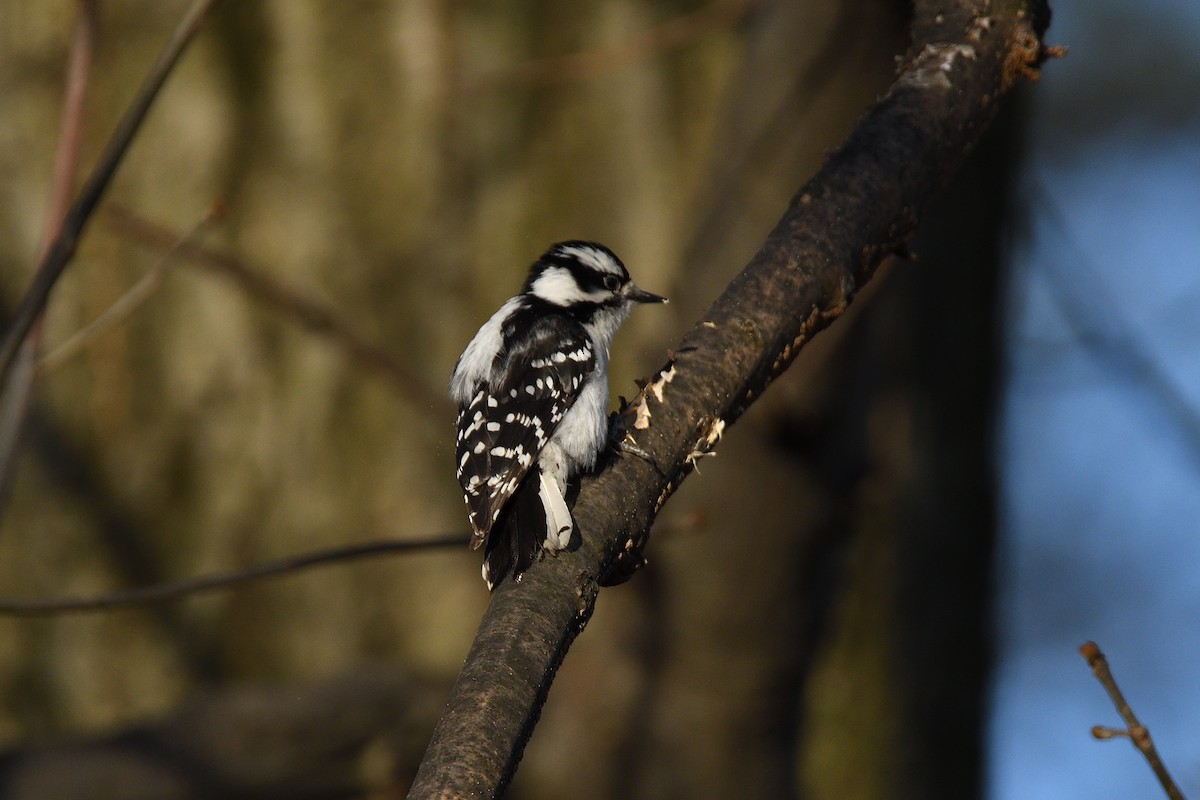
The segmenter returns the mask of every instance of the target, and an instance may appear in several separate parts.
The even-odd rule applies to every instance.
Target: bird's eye
[[[610,291],[615,292],[620,288],[620,280],[615,276],[606,276],[603,281],[605,288]]]

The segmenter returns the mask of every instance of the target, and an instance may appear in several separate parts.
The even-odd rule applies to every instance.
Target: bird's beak
[[[639,303],[665,303],[669,302],[667,298],[641,289],[631,282],[626,285],[624,294],[628,300]]]

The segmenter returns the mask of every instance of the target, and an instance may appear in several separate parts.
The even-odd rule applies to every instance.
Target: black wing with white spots
[[[501,355],[503,367],[494,371],[495,379],[477,384],[468,404],[460,410],[457,421],[456,459],[458,479],[466,495],[474,535],[473,548],[483,543],[504,507],[534,463],[596,366],[594,346],[584,328],[571,320],[564,330],[563,319],[540,318],[531,320],[512,320],[509,324],[530,326],[517,347]]]

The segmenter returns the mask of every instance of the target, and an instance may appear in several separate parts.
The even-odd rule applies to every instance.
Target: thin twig
[[[69,597],[42,599],[20,598],[0,598],[0,616],[36,616],[108,610],[119,607],[175,600],[204,592],[230,588],[234,586],[334,562],[342,562],[380,555],[398,554],[466,545],[470,537],[465,533],[455,533],[421,539],[405,540],[381,540],[345,546],[284,558],[241,570],[192,578],[180,581],[136,588],[88,598]]]
[[[85,0],[81,4],[74,24],[65,91],[53,172],[53,186],[43,234],[43,242],[39,257],[44,256],[49,244],[59,233],[68,210],[72,191],[78,169],[83,141],[85,109],[94,54],[97,20],[97,0]]]
[[[112,179],[134,137],[140,128],[165,81],[196,32],[214,0],[193,0],[110,139],[91,174],[65,217],[63,227],[42,258],[29,288],[22,300],[0,346],[0,384],[6,378],[20,347],[47,303],[50,293],[73,256],[83,230]]]
[[[393,555],[461,546],[469,540],[469,534],[462,532],[409,540],[380,540],[315,551],[270,562],[245,569],[115,592],[88,598],[65,597],[41,599],[0,597],[0,616],[39,616],[108,610],[118,607],[175,600],[199,593],[229,588],[252,581],[281,576],[304,569],[380,555]],[[671,524],[662,526],[658,533],[663,536],[703,527],[707,522],[702,512],[694,512],[683,516]]]
[[[104,333],[125,320],[139,307],[152,296],[159,286],[166,266],[182,245],[195,239],[220,213],[219,208],[214,206],[195,226],[180,237],[170,248],[163,252],[154,265],[136,282],[95,319],[75,332],[52,351],[43,356],[38,363],[39,374],[43,375],[55,369],[80,352]]]
[[[63,104],[51,183],[50,200],[46,214],[38,259],[43,259],[62,230],[78,168],[83,139],[85,109],[93,59],[97,22],[96,0],[85,0],[80,5],[73,27]],[[42,314],[37,313],[30,334],[22,341],[12,368],[0,378],[0,448],[0,512],[6,507],[16,471],[21,436],[32,399],[37,375],[34,367],[40,346]]]
[[[235,257],[186,240],[181,242],[177,233],[126,208],[113,204],[105,207],[105,216],[116,228],[141,243],[162,250],[176,247],[177,253],[189,263],[230,280],[249,297],[279,311],[310,333],[328,338],[352,361],[385,377],[420,411],[440,421],[449,419],[452,413],[448,399],[406,368],[390,354],[355,332],[350,325],[332,310],[314,301],[290,286],[251,268]]]
[[[1080,654],[1084,657],[1095,676],[1107,692],[1127,727],[1123,730],[1097,726],[1092,729],[1093,737],[1103,740],[1118,737],[1128,736],[1147,761],[1169,798],[1173,800],[1184,800],[1184,795],[1174,781],[1154,746],[1149,730],[1140,722],[1124,696],[1112,674],[1105,656],[1096,643],[1088,641],[1079,648]]]

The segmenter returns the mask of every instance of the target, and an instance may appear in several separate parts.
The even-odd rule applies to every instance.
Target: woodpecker
[[[517,581],[543,550],[554,552],[568,547],[575,526],[565,498],[568,485],[595,466],[608,441],[608,360],[612,338],[635,304],[667,302],[666,298],[637,288],[620,259],[604,245],[583,241],[565,241],[552,246],[534,262],[520,293],[506,301],[479,330],[459,358],[450,380],[450,396],[458,405],[456,451],[457,475],[464,492],[473,533],[472,548],[484,547],[483,577],[490,589],[509,572]]]

